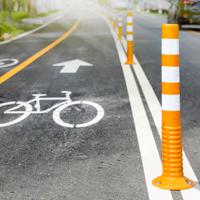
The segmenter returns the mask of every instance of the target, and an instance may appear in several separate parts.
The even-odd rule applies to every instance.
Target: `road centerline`
[[[67,32],[66,32],[60,37],[46,47],[35,54],[34,55],[30,57],[26,60],[12,69],[1,76],[0,77],[0,85],[2,84],[24,69],[30,65],[32,63],[41,57],[49,51],[59,44],[67,38],[76,30],[80,23],[80,19],[79,18]]]

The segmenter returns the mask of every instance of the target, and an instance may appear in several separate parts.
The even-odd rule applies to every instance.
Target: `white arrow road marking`
[[[73,60],[60,63],[59,63],[52,65],[57,67],[61,66],[64,66],[60,72],[61,73],[76,73],[81,66],[93,66],[93,65],[84,61],[77,59],[75,60]]]

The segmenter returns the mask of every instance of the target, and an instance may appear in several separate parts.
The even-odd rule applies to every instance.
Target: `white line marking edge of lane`
[[[144,173],[146,178],[146,182],[147,188],[149,195],[149,199],[152,200],[160,199],[162,197],[163,200],[172,200],[173,198],[170,191],[165,190],[161,190],[157,188],[152,185],[152,180],[157,176],[160,171],[161,174],[161,162],[159,154],[157,148],[149,122],[139,91],[136,83],[134,77],[130,68],[123,64],[125,61],[125,54],[121,44],[117,41],[117,37],[109,24],[106,19],[104,19],[107,23],[113,36],[121,63],[122,68],[126,83],[129,96],[130,103],[131,105],[132,113],[135,123],[136,128],[136,132],[138,139],[143,165]],[[147,137],[150,139],[144,140],[144,136],[146,139]],[[146,119],[141,120],[141,117]],[[133,90],[135,92],[133,95]]]
[[[53,19],[46,23],[32,30],[21,34],[7,41],[0,42],[0,46],[6,44],[10,43],[17,40],[27,36],[28,35],[29,35],[35,32],[44,28],[50,24],[65,16],[67,12],[63,13],[59,15],[54,19]]]

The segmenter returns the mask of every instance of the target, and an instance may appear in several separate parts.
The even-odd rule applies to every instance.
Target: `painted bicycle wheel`
[[[101,106],[96,103],[91,102],[87,101],[77,101],[66,104],[65,104],[57,108],[53,113],[53,118],[55,122],[56,123],[61,126],[69,128],[82,128],[87,127],[93,125],[97,123],[103,118],[104,114],[104,110]],[[88,121],[85,121],[81,123],[66,122],[63,118],[62,116],[62,112],[68,109],[70,109],[70,107],[75,107],[77,106],[85,106],[89,107],[97,112],[95,112],[95,116],[93,116],[93,118]],[[80,116],[82,114],[81,110],[80,112]],[[85,112],[87,113],[87,108]]]
[[[8,59],[0,59],[0,68],[4,68],[14,66],[18,64],[20,62],[16,59],[6,58]]]
[[[32,107],[29,103],[21,102],[16,102],[12,101],[14,102],[9,102],[0,104],[0,109],[1,113],[0,120],[0,127],[7,127],[15,124],[20,122],[26,118],[31,114],[33,108]],[[20,111],[18,110],[16,109],[20,109]]]

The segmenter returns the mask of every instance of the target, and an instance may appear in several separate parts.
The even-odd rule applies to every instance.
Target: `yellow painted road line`
[[[2,84],[15,75],[27,67],[32,63],[42,56],[50,50],[52,49],[59,44],[73,33],[77,28],[80,23],[80,19],[78,19],[70,29],[60,37],[52,43],[32,56],[14,68],[7,72],[1,76],[0,77],[0,84]]]

